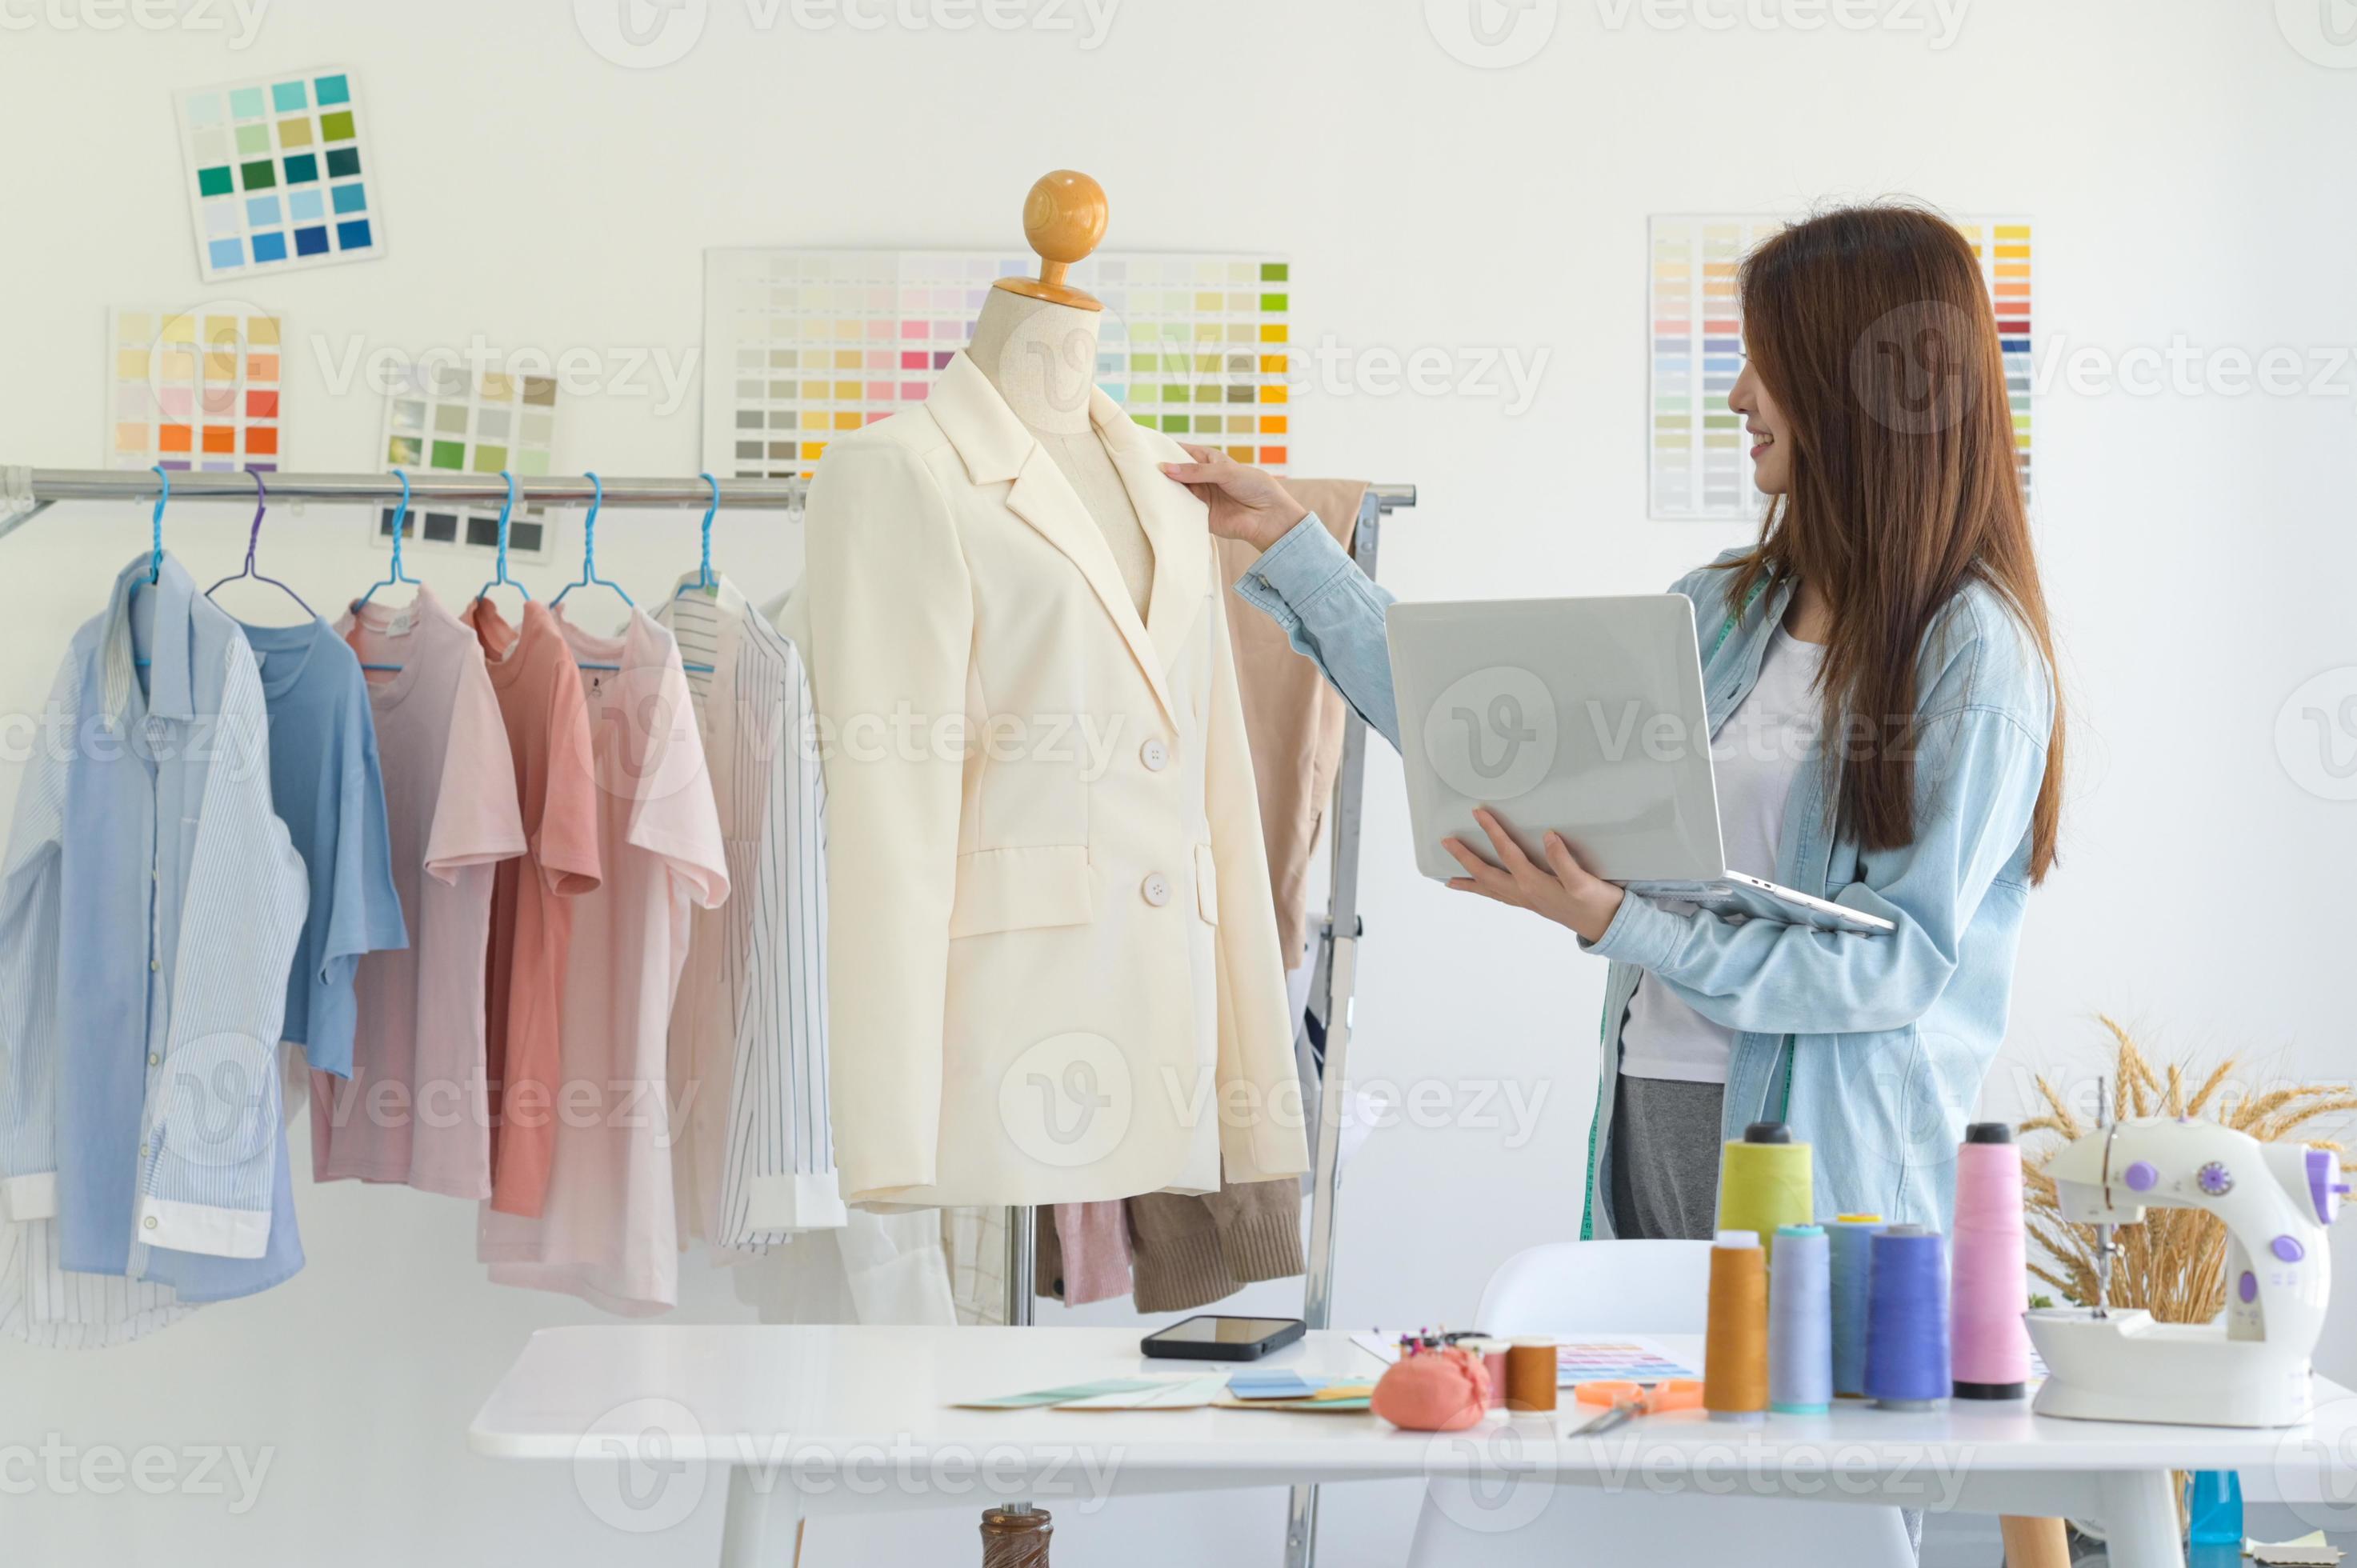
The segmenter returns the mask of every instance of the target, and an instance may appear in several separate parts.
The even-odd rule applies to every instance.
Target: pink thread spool
[[[1998,1122],[1971,1124],[1958,1154],[1951,1279],[1952,1370],[1953,1397],[1978,1400],[2015,1400],[2026,1397],[2031,1348],[2025,1326],[2027,1275],[2022,1173],[2010,1126]]]

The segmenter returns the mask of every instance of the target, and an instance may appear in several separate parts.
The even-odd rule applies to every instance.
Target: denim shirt
[[[1894,849],[1867,852],[1835,825],[1830,769],[1805,765],[1794,779],[1779,838],[1775,882],[1893,920],[1890,935],[1838,934],[1760,918],[1734,923],[1709,913],[1678,914],[1631,895],[1598,941],[1579,946],[1609,959],[1597,1115],[1590,1132],[1585,1236],[1612,1236],[1608,1160],[1623,1022],[1641,972],[1649,972],[1702,1015],[1737,1032],[1723,1102],[1723,1137],[1736,1139],[1749,1121],[1781,1118],[1814,1148],[1815,1209],[1822,1216],[1857,1211],[1946,1229],[1953,1203],[1955,1149],[2004,1034],[2029,875],[2032,812],[2043,779],[2055,705],[2051,676],[2033,639],[1996,590],[1976,582],[1958,591],[1932,621],[1919,654],[1912,843]],[[1372,725],[1398,746],[1399,728],[1383,623],[1393,596],[1366,578],[1313,516],[1290,531],[1235,585],[1240,596],[1270,614]],[[1730,605],[1729,553],[1671,585],[1694,603],[1713,736],[1753,688],[1766,646],[1790,604],[1789,584]]]

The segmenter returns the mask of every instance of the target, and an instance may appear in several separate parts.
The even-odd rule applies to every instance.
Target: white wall
[[[1416,5],[1128,0],[1093,50],[1068,32],[813,29],[752,0],[712,0],[700,43],[672,67],[623,70],[591,50],[562,4],[274,6],[242,51],[213,32],[61,28],[94,0],[0,2],[0,133],[11,159],[0,459],[84,467],[96,462],[106,307],[199,299],[167,95],[175,87],[339,60],[359,68],[373,117],[390,257],[252,286],[338,362],[350,345],[694,349],[706,245],[1008,244],[1031,177],[1067,164],[1103,180],[1119,248],[1279,250],[1295,258],[1296,338],[1351,349],[1548,355],[1536,402],[1512,415],[1492,397],[1302,393],[1297,467],[1418,483],[1427,499],[1388,533],[1383,575],[1410,596],[1653,590],[1738,532],[1644,520],[1642,290],[1649,212],[1784,209],[1831,197],[1910,192],[1961,212],[2026,210],[2039,220],[2039,330],[2044,345],[2328,349],[2357,343],[2357,186],[2345,156],[2357,75],[2304,59],[2262,5],[1978,0],[1943,49],[1920,31],[1765,28],[1727,3],[1724,30],[1606,0],[1563,5],[1545,48],[1514,70],[1473,69],[1443,51]],[[2017,1107],[2020,1063],[2092,1062],[2096,1010],[2126,1015],[2169,1048],[2255,1052],[2287,1070],[2346,1078],[2356,808],[2300,789],[2276,749],[2277,709],[2311,675],[2357,665],[2354,388],[2345,363],[2330,395],[2083,394],[2059,384],[2038,403],[2039,517],[2075,710],[2065,862],[2030,907],[2008,1052],[1991,1107]],[[349,1184],[300,1197],[311,1267],[293,1284],[116,1353],[43,1355],[0,1344],[0,1442],[275,1445],[260,1503],[240,1518],[220,1498],[0,1494],[0,1557],[12,1562],[673,1564],[709,1560],[717,1512],[648,1539],[600,1528],[562,1474],[467,1455],[464,1423],[533,1326],[586,1319],[573,1305],[483,1283],[465,1205]],[[1534,1134],[1512,1147],[1498,1127],[1394,1128],[1372,1140],[1351,1185],[1339,1316],[1358,1322],[1466,1322],[1487,1272],[1518,1246],[1576,1234],[1601,975],[1559,931],[1424,884],[1412,870],[1398,766],[1384,751],[1370,769],[1361,1070],[1544,1090]],[[63,641],[145,535],[141,508],[64,507],[0,545],[0,709],[36,703]],[[1275,1561],[1279,1520],[1272,1496],[1241,1508],[1172,1503],[1063,1522],[1068,1551],[1138,1562]],[[559,463],[619,475],[694,471],[697,409],[620,395],[576,400]],[[295,467],[373,468],[379,400],[298,352],[288,398]],[[356,519],[318,510],[270,533],[269,561],[320,604],[381,574]],[[644,514],[602,530],[608,570],[650,593],[694,560],[691,521]],[[243,513],[177,510],[170,539],[201,577],[235,568]],[[772,522],[725,521],[718,556],[756,592],[782,585]],[[1399,1559],[1397,1494],[1333,1526],[1354,1562]],[[694,1263],[681,1320],[750,1317]],[[812,1560],[845,1563],[886,1536],[814,1530]],[[924,1551],[969,1552],[971,1517],[931,1519]],[[447,561],[429,575],[452,597],[485,574]],[[2345,1329],[2327,1364],[2357,1374]]]

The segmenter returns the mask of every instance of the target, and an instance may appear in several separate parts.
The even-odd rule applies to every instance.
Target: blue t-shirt
[[[309,904],[290,970],[282,1039],[302,1047],[310,1067],[349,1078],[357,1021],[354,981],[361,954],[407,947],[406,927],[391,875],[389,832],[371,706],[358,658],[325,620],[303,626],[241,628],[256,659],[266,708],[272,805],[306,865]],[[182,1300],[193,1303],[234,1298],[269,1288],[298,1273],[305,1262],[293,1204],[285,1129],[276,1133],[270,1235],[264,1257],[235,1259],[156,1248],[151,1256],[146,1277],[173,1286]]]
[[[360,957],[369,951],[406,949],[407,930],[392,876],[389,829],[371,705],[358,658],[326,621],[316,619],[305,627],[242,627],[257,660],[267,709],[272,802],[307,868],[311,901],[290,973],[282,1037],[302,1047],[311,1068],[350,1078],[357,1019],[354,982]]]

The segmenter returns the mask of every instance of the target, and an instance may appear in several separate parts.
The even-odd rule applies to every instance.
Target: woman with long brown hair
[[[1678,580],[1695,607],[1729,866],[1887,918],[1895,931],[1869,938],[1654,903],[1587,874],[1556,836],[1535,865],[1486,811],[1487,855],[1452,839],[1463,889],[1544,915],[1610,960],[1597,1120],[1591,1133],[1585,1235],[1697,1238],[1712,1232],[1719,1147],[1754,1120],[1783,1120],[1815,1147],[1816,1209],[1948,1225],[1955,1145],[2003,1035],[2024,899],[2055,860],[2064,740],[2048,617],[2028,529],[1999,339],[1973,248],[1951,224],[1914,207],[1878,205],[1833,210],[1782,231],[1748,258],[1740,281],[1748,362],[1728,400],[1751,435],[1756,484],[1770,499],[1759,541]],[[1192,447],[1197,462],[1165,468],[1208,497],[1212,531],[1263,548],[1238,592],[1271,614],[1374,727],[1399,739],[1383,620],[1391,596],[1363,575],[1275,477]]]

